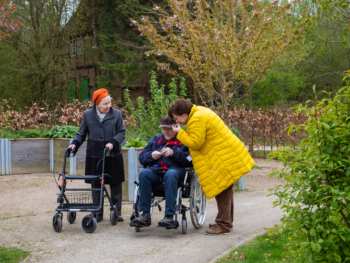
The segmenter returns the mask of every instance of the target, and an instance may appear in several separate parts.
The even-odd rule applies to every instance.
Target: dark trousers
[[[217,204],[218,210],[218,214],[215,220],[215,223],[223,228],[227,230],[229,230],[233,227],[234,213],[234,206],[233,189],[233,185],[232,185],[215,197]]]
[[[139,176],[139,192],[140,196],[139,203],[139,211],[149,212],[151,207],[152,187],[154,185],[161,184],[160,177],[153,171],[149,169],[143,169]],[[174,169],[169,169],[164,175],[163,179],[165,195],[166,199],[165,204],[165,215],[169,215],[171,216],[175,214],[175,207],[176,199],[177,195],[178,181],[180,177],[178,171]]]
[[[110,184],[110,188],[111,190],[110,195],[113,205],[117,205],[116,206],[118,210],[118,215],[121,216],[122,200],[122,183],[117,183],[119,184]],[[95,203],[98,203],[99,205],[100,199],[100,191],[93,191],[92,195],[94,204]],[[101,188],[101,186],[100,182],[92,182],[91,185],[92,188]],[[102,210],[96,213],[96,217],[103,217],[103,208],[104,200],[102,200]]]

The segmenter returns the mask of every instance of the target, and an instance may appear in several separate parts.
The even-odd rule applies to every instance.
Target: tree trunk
[[[250,108],[251,112],[253,108],[253,95],[252,93],[253,89],[253,85],[251,82],[249,85],[249,94]]]
[[[221,106],[222,106],[221,113],[221,117],[223,118],[224,122],[226,118],[228,113],[227,97],[226,82],[224,74],[222,72],[220,79],[220,86]]]

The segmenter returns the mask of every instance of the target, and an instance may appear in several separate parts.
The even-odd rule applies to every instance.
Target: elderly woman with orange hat
[[[118,221],[124,221],[121,216],[122,194],[122,184],[125,180],[123,158],[122,156],[121,145],[125,138],[126,129],[124,127],[122,115],[120,110],[112,108],[111,99],[106,89],[99,89],[93,93],[93,101],[95,104],[91,109],[87,110],[83,113],[82,122],[79,130],[76,134],[69,148],[76,152],[83,143],[88,135],[86,155],[85,172],[86,175],[98,175],[102,174],[102,163],[98,164],[103,156],[103,152],[106,146],[113,153],[113,157],[105,159],[105,172],[112,177],[105,177],[105,184],[109,184],[111,189],[111,197],[113,204],[117,206],[118,212]],[[103,209],[95,215],[97,222],[103,221]],[[93,191],[93,196],[94,202],[99,202],[100,193]],[[93,188],[100,188],[100,182],[86,181],[86,183],[91,183]]]

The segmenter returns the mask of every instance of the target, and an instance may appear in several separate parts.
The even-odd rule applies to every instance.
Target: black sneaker
[[[165,216],[163,219],[158,222],[158,226],[161,227],[170,227],[175,225],[173,218],[173,216]]]
[[[124,218],[122,216],[118,216],[118,222],[124,221]]]
[[[140,217],[136,218],[130,222],[130,226],[137,227],[147,226],[151,225],[151,219],[150,214],[146,213],[148,214],[143,213]]]

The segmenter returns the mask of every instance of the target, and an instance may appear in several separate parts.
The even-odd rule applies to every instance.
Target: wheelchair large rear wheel
[[[191,183],[190,194],[190,209],[191,219],[192,223],[195,228],[198,228],[202,226],[204,222],[206,214],[207,200],[207,199],[200,185],[199,180],[196,174],[192,177]]]

